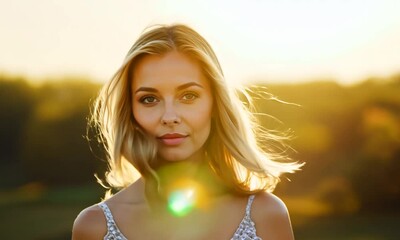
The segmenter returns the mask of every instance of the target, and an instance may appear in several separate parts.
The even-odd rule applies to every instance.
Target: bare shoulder
[[[284,202],[278,197],[271,193],[263,192],[256,195],[254,201],[251,212],[252,218],[256,225],[257,233],[261,238],[270,239],[275,239],[290,240],[294,239],[292,228],[288,211],[286,206]]]
[[[121,190],[117,193],[104,201],[110,209],[115,220],[118,221],[118,227],[122,230],[129,229],[126,225],[126,223],[130,223],[132,214],[132,206],[140,204],[144,202],[143,185],[142,181],[139,180],[129,186]],[[72,236],[72,240],[94,240],[103,239],[107,232],[107,224],[105,216],[102,209],[96,204],[81,211],[75,220],[73,225]]]
[[[75,220],[73,225],[72,234],[72,240],[79,240],[84,239],[88,240],[95,239],[101,239],[105,236],[107,229],[106,221],[103,212],[99,206],[93,205],[81,211]]]
[[[262,193],[257,194],[254,201],[253,208],[257,208],[256,212],[261,214],[265,216],[284,216],[288,215],[288,211],[286,206],[284,202],[278,197],[275,195],[271,193],[266,192],[262,192]]]
[[[145,201],[144,187],[144,183],[142,179],[141,178],[136,181],[127,187],[121,190],[117,193],[105,201],[106,202],[108,206],[119,205],[127,204],[142,203]]]

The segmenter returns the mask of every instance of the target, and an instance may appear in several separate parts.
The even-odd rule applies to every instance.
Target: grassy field
[[[96,186],[85,186],[77,188],[66,188],[59,190],[51,190],[38,186],[33,185],[16,191],[0,192],[0,222],[1,226],[0,239],[56,240],[71,239],[70,233],[73,221],[76,216],[83,208],[92,204],[99,200],[102,193],[100,188]],[[329,240],[333,239],[354,240],[390,240],[400,239],[400,216],[397,214],[385,214],[387,215],[339,217],[307,218],[300,216],[292,215],[292,219],[297,240]]]
[[[85,207],[99,201],[102,193],[100,187],[92,185],[51,190],[45,188],[37,184],[33,184],[16,190],[0,193],[0,225],[1,223],[0,239],[48,240],[52,239],[56,240],[71,239],[71,230],[73,221],[79,212]]]
[[[400,216],[397,214],[385,214],[387,215],[373,216],[367,216],[328,217],[316,219],[310,219],[304,224],[300,226],[295,226],[296,239],[301,240],[380,240],[396,240],[400,239]],[[291,217],[296,219],[296,216]]]

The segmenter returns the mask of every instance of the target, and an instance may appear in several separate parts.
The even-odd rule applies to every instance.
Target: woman
[[[109,170],[106,176],[107,183],[114,188],[121,189],[118,193],[102,202],[83,210],[74,222],[73,239],[178,239],[294,239],[287,210],[283,202],[271,193],[283,173],[292,172],[300,168],[301,164],[285,161],[285,157],[271,151],[278,139],[257,126],[251,114],[225,82],[217,57],[205,39],[189,27],[182,25],[156,26],[144,32],[130,49],[122,66],[111,80],[103,88],[97,100],[93,118],[108,153]]]

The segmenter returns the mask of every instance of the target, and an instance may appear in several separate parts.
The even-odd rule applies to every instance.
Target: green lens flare
[[[180,217],[184,216],[191,212],[193,208],[195,203],[194,200],[194,191],[191,189],[184,189],[182,190],[177,190],[171,193],[168,199],[168,208],[171,212],[174,215]]]

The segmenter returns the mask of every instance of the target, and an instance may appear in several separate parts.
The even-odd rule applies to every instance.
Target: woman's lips
[[[157,138],[165,145],[170,146],[175,146],[180,144],[184,141],[187,136],[188,135],[184,135],[176,133],[173,133],[169,134],[165,134]]]

